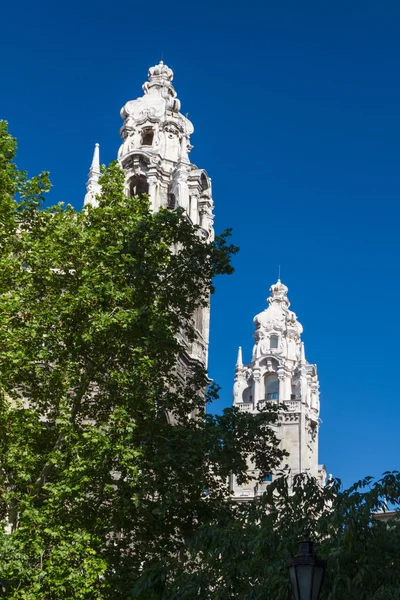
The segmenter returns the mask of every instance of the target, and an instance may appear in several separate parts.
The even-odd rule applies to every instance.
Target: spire
[[[100,162],[99,149],[99,143],[96,143],[95,146],[93,157],[91,165],[91,170],[97,169],[99,173]]]
[[[95,146],[91,165],[88,176],[88,181],[86,187],[87,192],[84,199],[84,206],[90,204],[93,206],[97,205],[96,195],[101,194],[101,187],[98,182],[100,177],[100,161],[99,144],[96,142]]]
[[[238,354],[237,358],[236,367],[237,369],[241,369],[243,367],[242,352],[242,348],[240,345],[238,349]]]
[[[305,349],[304,342],[301,342],[300,349],[300,365],[305,365],[306,363],[305,353]]]

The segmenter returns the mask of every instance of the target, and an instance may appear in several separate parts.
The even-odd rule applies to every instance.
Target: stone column
[[[157,178],[154,175],[148,176],[147,182],[148,180],[149,189],[148,193],[150,198],[150,203],[151,209],[154,213],[155,212],[159,209],[158,203],[157,192]]]
[[[213,239],[213,222],[214,218],[213,213],[213,202],[211,198],[203,194],[199,200],[200,226],[206,231],[211,239]]]
[[[290,393],[289,389],[291,386],[291,382],[290,378],[284,369],[278,369],[277,373],[279,380],[279,401],[288,401],[290,398]]]
[[[183,164],[179,164],[176,170],[176,185],[178,192],[178,202],[179,204],[187,213],[189,208],[189,190],[187,182],[187,167]]]
[[[194,193],[190,191],[190,212],[189,216],[193,224],[199,224],[198,208],[199,194],[194,194]]]
[[[180,141],[180,152],[181,160],[188,162],[188,141],[187,136],[183,135]]]

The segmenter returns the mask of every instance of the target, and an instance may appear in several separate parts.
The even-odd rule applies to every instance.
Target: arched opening
[[[209,188],[209,182],[207,177],[203,171],[200,178],[201,190],[203,192]]]
[[[144,194],[148,194],[149,190],[149,186],[146,177],[143,175],[137,175],[132,178],[130,182],[130,193],[131,197]]]
[[[243,402],[247,403],[251,403],[253,402],[252,389],[251,387],[244,388],[242,396]]]
[[[172,210],[176,208],[176,199],[175,194],[172,193],[168,193],[167,209],[172,209]]]
[[[270,338],[270,348],[273,349],[277,349],[278,347],[279,338],[278,335],[271,335]]]
[[[269,374],[265,380],[265,396],[267,400],[279,400],[279,380],[276,374]]]

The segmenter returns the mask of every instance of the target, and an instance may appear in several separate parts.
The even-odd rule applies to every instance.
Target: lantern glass
[[[290,578],[291,586],[293,593],[293,599],[296,600],[300,600],[298,589],[296,573],[296,567],[293,565],[289,567],[289,576]]]
[[[312,596],[312,600],[319,600],[319,596],[325,569],[323,565],[317,564],[314,566],[313,581]]]
[[[297,580],[299,592],[299,600],[311,600],[311,596],[313,580],[313,576],[314,566],[311,564],[306,564],[302,565],[300,564],[296,566],[297,576]]]

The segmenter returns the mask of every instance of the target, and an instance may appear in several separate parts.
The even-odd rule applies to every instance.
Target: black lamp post
[[[299,554],[288,560],[288,566],[293,595],[294,600],[319,600],[321,587],[325,571],[326,563],[314,553],[313,544],[308,538],[307,532],[304,533],[305,539],[299,543]]]

